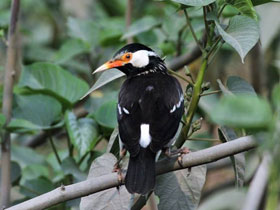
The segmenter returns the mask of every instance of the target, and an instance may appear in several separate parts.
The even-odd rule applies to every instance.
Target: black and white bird
[[[167,73],[167,68],[164,62],[153,50],[148,47],[138,43],[134,43],[127,45],[121,49],[107,62],[94,71],[94,73],[104,71],[112,68],[116,68],[126,74],[127,78],[121,88],[119,95],[117,109],[117,115],[119,127],[119,136],[125,148],[129,151],[130,155],[129,163],[125,181],[125,186],[130,193],[146,194],[154,188],[155,184],[155,161],[156,153],[165,147],[174,138],[184,111],[184,99],[182,89],[178,81],[173,77]]]

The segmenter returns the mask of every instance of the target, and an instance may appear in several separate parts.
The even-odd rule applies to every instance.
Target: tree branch
[[[243,207],[243,210],[252,210],[259,209],[260,204],[262,200],[262,198],[266,188],[269,176],[269,171],[270,157],[267,153],[263,158],[263,159],[252,181],[250,185],[249,190],[246,197],[245,204]]]
[[[8,41],[7,56],[5,72],[4,84],[3,101],[2,112],[6,118],[6,122],[5,126],[8,124],[11,118],[12,107],[13,95],[13,86],[16,72],[17,62],[17,41],[16,37],[18,16],[19,12],[20,4],[20,0],[13,0],[11,7],[11,15],[9,28]],[[10,179],[11,175],[10,156],[10,132],[5,131],[3,135],[3,141],[1,144],[1,207],[9,206],[10,198],[11,181]]]
[[[197,46],[195,46],[190,52],[182,55],[173,59],[168,63],[167,64],[168,68],[172,69],[173,70],[178,70],[187,65],[191,63],[202,55],[202,53],[199,47]]]
[[[28,210],[44,209],[59,203],[69,200],[81,197],[111,188],[116,187],[120,185],[117,173],[113,173],[105,175],[74,184],[60,187],[54,190],[34,198],[9,208],[6,210],[15,210],[30,209]],[[156,171],[157,175],[163,174],[171,171],[178,170],[185,168],[188,168],[204,164],[218,160],[222,158],[226,157],[242,152],[255,148],[257,145],[253,138],[250,136],[246,136],[229,142],[220,144],[212,147],[195,152],[193,152],[183,156],[182,162],[182,166],[178,163],[177,158],[172,158],[174,159],[167,158],[160,161],[156,164]]]

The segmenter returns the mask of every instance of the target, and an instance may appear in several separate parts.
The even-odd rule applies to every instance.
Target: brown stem
[[[6,118],[6,126],[9,122],[11,118],[12,105],[13,95],[13,87],[15,75],[17,64],[17,49],[16,38],[17,24],[20,5],[20,0],[13,0],[11,6],[11,14],[9,30],[8,39],[7,58],[6,62],[4,84],[3,101],[2,112]],[[10,199],[11,181],[10,177],[11,173],[10,158],[10,132],[5,131],[3,135],[3,140],[1,144],[1,203],[1,207],[6,207],[9,205]]]
[[[134,0],[127,0],[126,16],[126,26],[127,30],[129,28],[131,24],[132,8],[133,8],[132,3],[133,3],[132,1]],[[133,42],[133,37],[128,37],[126,41],[127,43],[128,44]]]

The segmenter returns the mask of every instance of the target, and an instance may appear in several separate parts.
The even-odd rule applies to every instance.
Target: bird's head
[[[133,43],[125,46],[118,51],[113,57],[113,58],[95,70],[93,73],[101,72],[109,69],[116,68],[123,72],[128,76],[132,76],[136,75],[153,73],[158,72],[166,72],[166,68],[164,62],[153,50],[146,46],[138,43]]]

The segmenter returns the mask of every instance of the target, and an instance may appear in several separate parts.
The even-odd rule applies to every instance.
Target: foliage
[[[272,151],[272,173],[269,182],[279,186],[280,169],[277,163],[277,157],[280,153],[279,148],[280,129],[279,124],[280,99],[279,70],[275,71],[273,91],[267,87],[267,96],[256,93],[252,85],[240,77],[232,76],[227,78],[220,72],[218,76],[210,71],[219,66],[229,66],[229,60],[233,58],[235,63],[246,63],[248,54],[257,43],[260,37],[259,17],[254,7],[271,1],[264,0],[175,0],[153,1],[133,1],[132,24],[126,28],[125,21],[126,6],[124,1],[93,1],[87,5],[82,0],[83,10],[79,11],[78,2],[71,5],[65,1],[40,1],[22,0],[20,24],[20,40],[22,40],[22,63],[19,78],[14,87],[14,103],[12,107],[12,119],[7,125],[5,115],[0,114],[0,133],[6,130],[12,133],[11,157],[12,183],[17,195],[12,195],[13,204],[34,197],[52,190],[56,187],[84,180],[88,173],[88,179],[111,173],[119,151],[118,133],[116,116],[117,94],[122,81],[123,73],[115,69],[110,70],[96,76],[91,75],[91,71],[112,57],[114,52],[130,39],[147,45],[156,50],[159,55],[166,58],[167,63],[192,52],[193,46],[199,46],[202,51],[201,59],[190,65],[190,71],[182,69],[179,74],[186,80],[192,81],[187,84],[180,80],[185,89],[185,104],[186,112],[182,120],[182,132],[178,133],[176,146],[188,145],[192,149],[200,149],[211,146],[214,136],[219,136],[219,142],[233,141],[243,135],[252,135],[259,141],[259,150],[249,155],[238,154],[231,157],[236,186],[241,189],[230,189],[215,192],[205,200],[200,202],[206,177],[206,166],[199,166],[158,176],[155,191],[159,209],[241,209],[247,190],[242,188],[252,177],[253,172],[246,176],[249,165],[246,160],[252,157],[257,158],[267,151]],[[124,209],[130,209],[130,196],[123,186],[119,191],[114,188],[82,198],[81,204],[78,200],[61,204],[58,208],[65,209],[74,208],[80,205],[82,209],[109,209],[113,206]],[[8,0],[0,0],[0,73],[3,74],[6,39],[8,33],[10,12]],[[277,206],[279,196],[274,190],[273,185],[269,183],[268,194],[268,206]],[[219,77],[218,83],[211,81],[211,90],[206,83],[207,70],[216,81]],[[36,148],[30,148],[37,139],[47,143]],[[276,68],[277,56],[268,64]],[[216,87],[222,93],[211,95]],[[279,49],[275,46],[274,54],[279,56]],[[234,65],[234,71],[238,71],[238,65]],[[239,55],[240,59],[236,60],[235,55]],[[189,141],[185,143],[186,139],[200,141]],[[213,127],[219,128],[212,132]],[[2,105],[2,94],[0,100]]]

